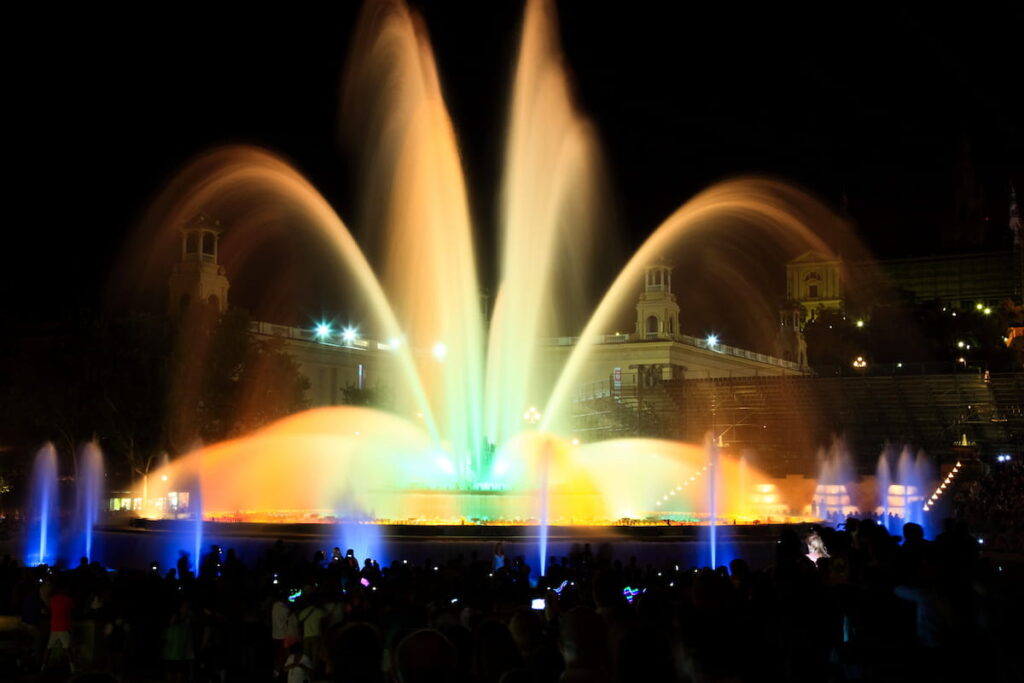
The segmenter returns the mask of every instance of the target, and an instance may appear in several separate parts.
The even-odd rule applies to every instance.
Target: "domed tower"
[[[807,344],[801,326],[805,308],[795,301],[787,301],[780,309],[780,326],[774,342],[774,356],[796,363],[802,368],[808,367],[807,354]]]
[[[222,314],[227,309],[229,284],[224,268],[218,264],[218,243],[221,232],[220,223],[203,212],[188,220],[181,229],[181,250],[179,262],[174,266],[169,281],[169,291],[168,310],[172,315],[182,311],[192,303],[203,302]]]
[[[680,309],[671,288],[671,275],[672,267],[664,263],[649,266],[645,269],[644,286],[636,306],[637,315],[635,333],[634,337],[638,340],[650,340],[657,339],[664,340],[677,339],[681,334],[679,327],[679,315]]]

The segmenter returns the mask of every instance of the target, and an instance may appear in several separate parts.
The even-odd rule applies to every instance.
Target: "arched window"
[[[647,318],[646,323],[646,336],[656,336],[658,333],[658,318],[652,315]]]
[[[674,320],[671,318],[669,318],[668,323],[668,333],[670,334],[674,334]]]

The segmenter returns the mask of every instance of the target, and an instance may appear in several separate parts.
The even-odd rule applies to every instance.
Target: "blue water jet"
[[[57,456],[55,448],[52,443],[47,443],[37,452],[31,476],[29,508],[29,530],[25,558],[26,564],[54,564],[57,553],[56,521],[58,512],[57,477]]]
[[[335,507],[336,529],[334,536],[338,547],[344,552],[351,550],[356,558],[362,560],[370,558],[383,565],[389,560],[384,554],[384,547],[379,526],[374,521],[374,515],[369,511],[362,508],[357,502],[353,492],[348,488],[341,496]]]
[[[545,576],[547,555],[549,515],[549,475],[552,446],[549,439],[545,439],[542,448],[541,458],[540,485],[540,508],[538,532],[539,536],[539,576]]]
[[[717,490],[718,468],[718,450],[713,440],[708,441],[708,471],[709,501],[709,549],[710,567],[713,569],[717,567]]]
[[[73,525],[74,543],[76,554],[90,561],[94,560],[94,528],[98,521],[103,492],[104,466],[102,453],[97,444],[89,442],[79,451],[78,472],[76,480],[77,515]]]
[[[197,485],[194,491],[190,497],[190,509],[193,516],[193,552],[192,557],[194,565],[194,571],[197,576],[199,575],[202,554],[203,538],[203,519],[201,487]]]

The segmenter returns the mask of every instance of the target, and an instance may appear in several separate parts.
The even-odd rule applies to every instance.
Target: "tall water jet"
[[[876,512],[881,515],[881,523],[888,530],[890,526],[890,487],[892,483],[892,469],[888,455],[889,447],[887,446],[880,455],[876,469],[876,489],[877,505]]]
[[[919,450],[915,464],[916,483],[919,488],[921,499],[920,504],[915,508],[916,518],[912,520],[922,526],[926,536],[932,536],[935,531],[935,526],[932,522],[932,517],[927,514],[924,506],[928,500],[927,493],[936,479],[931,460],[924,450]]]
[[[854,477],[851,457],[842,440],[836,438],[827,452],[823,450],[819,451],[819,472],[812,504],[812,513],[821,519],[828,519],[834,516],[843,517],[859,513],[850,493],[854,490]]]
[[[52,443],[46,443],[36,454],[32,472],[30,486],[28,547],[26,551],[26,564],[52,564],[56,561],[58,540],[56,530],[56,524],[58,512],[57,471],[57,453]]]
[[[713,570],[717,567],[717,524],[718,502],[719,458],[718,446],[710,435],[707,441],[708,467],[709,532],[709,550],[710,566]]]
[[[102,452],[96,443],[90,442],[81,448],[78,459],[78,472],[76,484],[77,514],[74,526],[80,554],[91,562],[94,558],[94,528],[97,524],[104,487],[104,465]]]
[[[550,494],[549,486],[553,444],[549,439],[544,439],[541,445],[539,493],[539,526],[538,530],[539,544],[539,576],[544,577],[546,573]]]
[[[608,240],[595,240],[588,231],[595,230],[604,215],[601,198],[601,161],[591,124],[578,112],[565,70],[552,3],[539,0],[530,0],[526,5],[512,92],[500,202],[501,249],[500,254],[500,288],[490,325],[486,372],[486,429],[488,440],[502,444],[521,430],[519,415],[529,405],[540,404],[548,393],[550,373],[538,361],[543,338],[568,333],[554,326],[569,320],[583,309],[581,297],[589,248]]]
[[[416,363],[444,441],[454,457],[457,473],[463,484],[473,484],[481,475],[484,333],[468,201],[455,133],[442,96],[441,87],[424,22],[399,0],[367,4],[352,47],[342,106],[346,126],[359,141],[365,161],[363,194],[372,204],[361,208],[368,228],[379,238],[385,264],[384,283],[404,326],[399,334],[409,343],[436,351]]]
[[[925,492],[928,478],[925,474],[928,470],[927,459],[923,451],[918,453],[916,459],[911,447],[907,446],[902,449],[897,463],[895,479],[888,487],[888,504],[894,515],[894,522],[891,526],[890,533],[902,534],[902,524],[910,522],[925,526],[923,507],[926,497]]]
[[[371,558],[382,564],[386,564],[388,559],[384,552],[384,547],[379,527],[375,524],[372,512],[361,507],[350,488],[345,489],[335,509],[336,523],[335,540],[342,551],[352,550],[355,557],[361,559]]]
[[[195,576],[199,576],[202,563],[203,531],[203,498],[201,465],[203,456],[199,455],[199,464],[195,473],[195,482],[190,492],[189,503],[189,512],[192,519],[192,556]]]

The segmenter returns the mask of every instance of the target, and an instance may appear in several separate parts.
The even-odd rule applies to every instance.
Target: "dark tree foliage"
[[[383,409],[390,409],[392,406],[389,392],[380,386],[366,387],[361,388],[354,384],[350,383],[340,389],[343,405],[362,406]]]
[[[167,414],[166,441],[170,452],[187,451],[199,442],[207,443],[241,435],[307,407],[305,395],[309,382],[300,374],[298,364],[286,350],[282,339],[258,337],[250,333],[250,319],[244,311],[233,309],[220,316],[206,306],[200,305],[182,315],[177,346],[171,356],[172,380],[169,387],[170,405]]]
[[[111,319],[82,313],[72,320],[33,329],[21,336],[17,347],[6,350],[2,358],[5,389],[1,398],[3,407],[1,419],[15,449],[35,447],[48,440],[53,442],[60,452],[73,453],[81,442],[97,439],[106,451],[119,454],[123,465],[130,466],[137,453],[151,451],[160,447],[166,380],[166,362],[171,345],[172,331],[168,320],[140,314]]]
[[[896,300],[877,304],[861,315],[822,311],[803,328],[808,346],[809,363],[816,369],[840,368],[848,371],[854,358],[862,355],[871,366],[883,366],[892,370],[898,362],[905,368],[915,363],[919,369],[931,372],[947,372],[969,368],[975,369],[1006,370],[1020,366],[1004,342],[1007,327],[1020,317],[1019,307],[1008,301],[986,311],[974,309],[952,309],[935,302],[915,302]],[[862,328],[856,325],[857,319],[865,322]]]
[[[97,440],[107,456],[108,476],[124,482],[135,472],[144,471],[159,452],[177,453],[196,445],[242,434],[306,407],[304,394],[308,384],[281,340],[260,338],[250,334],[247,314],[233,310],[221,316],[207,309],[188,313],[175,320],[143,313],[112,317],[84,313],[71,320],[28,330],[0,354],[0,425],[9,451],[19,455],[18,462],[3,467],[24,477],[32,453],[43,441],[51,440],[62,454],[73,454],[82,442]]]

